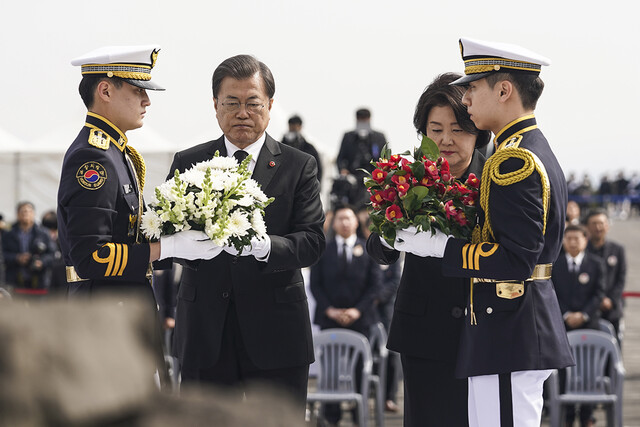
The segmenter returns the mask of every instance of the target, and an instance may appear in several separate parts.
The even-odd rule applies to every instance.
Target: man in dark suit
[[[623,302],[622,295],[625,285],[627,265],[624,247],[617,243],[607,239],[609,228],[609,219],[605,209],[597,209],[589,212],[585,220],[589,237],[589,242],[586,250],[599,256],[604,260],[606,269],[605,294],[600,306],[602,318],[611,322],[615,329],[618,342],[621,346],[622,337],[620,331],[620,325],[623,315]]]
[[[46,230],[35,223],[35,209],[33,203],[25,201],[18,204],[17,209],[17,221],[11,228],[3,234],[2,247],[6,264],[6,279],[8,283],[14,286],[13,293],[25,298],[42,298],[48,294],[51,282],[51,267],[54,261],[55,247]]]
[[[569,225],[565,228],[563,243],[563,250],[553,266],[552,278],[567,330],[582,329],[599,329],[598,321],[600,317],[599,307],[604,296],[605,267],[602,258],[586,251],[587,243],[587,233],[582,225]],[[580,422],[583,427],[593,426],[595,422],[592,416],[593,410],[592,405],[582,404],[580,408]],[[565,421],[567,425],[573,425],[575,417],[575,407],[567,411]],[[560,373],[561,383],[563,388],[566,377],[566,370],[562,369]]]
[[[321,329],[338,328],[346,328],[368,336],[372,325],[379,321],[376,304],[382,289],[382,271],[379,265],[365,253],[366,240],[358,237],[356,233],[359,223],[355,210],[351,206],[343,205],[334,208],[332,224],[336,237],[328,242],[326,251],[319,261],[312,269],[310,287],[316,302],[314,321]],[[329,423],[337,424],[340,418],[340,408],[338,404],[326,404],[325,409],[325,417]],[[355,384],[360,385],[360,377]],[[356,415],[355,410],[351,414]]]
[[[357,208],[366,201],[366,193],[363,181],[365,174],[358,169],[363,169],[373,171],[370,161],[373,159],[377,160],[386,142],[385,136],[381,133],[372,129],[370,124],[371,116],[370,110],[363,108],[356,111],[356,129],[345,133],[343,137],[337,158],[337,165],[341,176],[352,175],[356,178],[357,186],[360,190],[351,196],[349,202]]]
[[[567,330],[583,328],[598,329],[598,320],[600,316],[599,308],[604,295],[604,287],[605,273],[603,261],[600,257],[586,251],[587,243],[587,232],[581,225],[568,225],[564,231],[563,250],[553,266],[552,278]]]
[[[366,240],[357,237],[358,220],[353,207],[342,205],[334,209],[333,226],[336,236],[327,243],[327,250],[316,265],[312,267],[310,287],[316,301],[316,309],[314,321],[321,329],[336,328],[347,328],[368,336],[371,326],[380,320],[375,304],[382,290],[382,270],[365,252]]]
[[[316,262],[324,251],[325,241],[322,226],[324,219],[319,193],[316,161],[312,156],[277,142],[266,133],[275,87],[273,76],[265,64],[246,54],[225,59],[214,71],[212,81],[214,108],[223,136],[180,152],[175,155],[170,171],[184,171],[195,163],[211,159],[217,151],[222,156],[246,157],[252,155],[249,167],[264,192],[276,200],[264,210],[268,236],[266,240],[255,240],[239,254],[229,246],[219,256],[184,269],[178,293],[174,350],[181,363],[183,382],[204,382],[231,387],[252,397],[246,386],[256,382],[264,382],[288,390],[302,414],[305,406],[309,364],[314,360],[313,346],[307,300],[300,269]]]

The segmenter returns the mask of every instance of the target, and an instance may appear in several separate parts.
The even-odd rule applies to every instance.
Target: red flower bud
[[[386,218],[390,221],[395,221],[403,217],[402,211],[398,205],[393,204],[387,208],[385,212],[386,216]]]
[[[376,191],[370,198],[370,199],[374,205],[378,205],[384,201],[383,192],[381,191]]]
[[[411,187],[408,183],[403,183],[405,184],[398,184],[397,187],[398,192],[400,196],[404,196]]]
[[[372,179],[378,183],[382,183],[385,179],[388,173],[387,172],[380,169],[375,169],[372,173]]]
[[[400,184],[404,184],[409,182],[410,176],[405,175],[403,176],[397,175],[396,173],[391,179],[392,182],[396,184],[396,186]]]
[[[392,202],[395,201],[397,194],[396,190],[393,189],[393,188],[389,188],[380,193],[384,199],[385,200]]]
[[[473,188],[479,188],[480,184],[480,182],[479,180],[474,173],[470,173],[468,178],[465,184]]]

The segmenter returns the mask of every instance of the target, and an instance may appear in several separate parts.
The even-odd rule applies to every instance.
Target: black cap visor
[[[149,80],[145,80],[127,79],[121,79],[124,81],[134,86],[150,90],[164,91],[166,89]]]
[[[467,75],[466,75],[450,83],[450,85],[462,86],[466,86],[467,85],[471,82],[479,80],[486,77],[493,72],[490,72],[492,71],[488,72],[478,73]]]

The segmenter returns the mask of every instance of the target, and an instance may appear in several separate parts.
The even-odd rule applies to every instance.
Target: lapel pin
[[[275,167],[276,163],[274,161],[270,161],[269,163],[269,167],[271,168]]]

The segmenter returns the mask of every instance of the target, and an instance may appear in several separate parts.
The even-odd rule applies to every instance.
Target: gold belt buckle
[[[520,297],[524,294],[524,282],[497,282],[495,286],[496,286],[496,294],[499,298],[510,299],[514,299]]]

